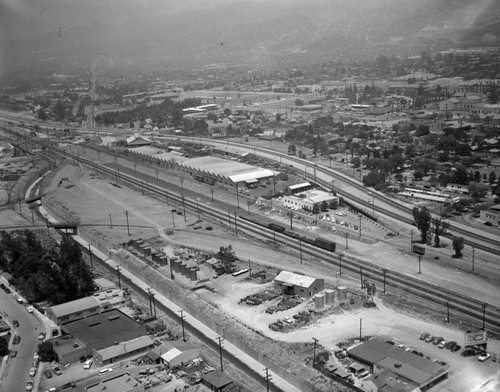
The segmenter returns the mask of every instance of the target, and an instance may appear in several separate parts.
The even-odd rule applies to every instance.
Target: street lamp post
[[[339,255],[339,274],[341,277],[342,273],[342,259],[343,255],[341,252]]]
[[[301,265],[303,263],[302,254],[302,248],[301,244],[302,240],[303,239],[299,238],[299,252]]]
[[[313,336],[312,339],[314,340],[313,357],[313,368],[316,362],[316,346],[318,341],[319,340],[315,338]]]
[[[175,229],[175,224],[174,213],[177,211],[174,209],[171,210],[172,215],[172,219],[173,229]]]
[[[112,214],[109,214],[110,226],[110,228],[113,228],[112,218]]]
[[[198,220],[200,220],[200,216],[199,203],[200,198],[196,198],[196,202],[197,210]]]
[[[126,221],[127,227],[127,231],[129,237],[130,235],[129,222],[128,215],[128,211],[125,211]]]

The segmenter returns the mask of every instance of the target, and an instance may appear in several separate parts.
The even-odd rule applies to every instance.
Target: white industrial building
[[[176,342],[166,342],[164,345],[168,351],[161,355],[161,360],[170,368],[184,364],[186,364],[200,356],[200,352],[198,348],[192,344],[179,341]]]
[[[339,204],[339,198],[332,193],[315,189],[317,190],[311,190],[296,194],[292,195],[283,196],[282,201],[285,207],[293,209],[313,211],[315,207],[320,208],[325,201],[329,205],[332,203]]]

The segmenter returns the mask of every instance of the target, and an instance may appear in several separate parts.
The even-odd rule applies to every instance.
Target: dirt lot
[[[384,305],[383,296],[377,299],[377,308],[335,312],[318,319],[311,325],[284,333],[271,331],[268,327],[270,322],[285,316],[291,317],[296,311],[292,310],[271,315],[265,313],[264,308],[238,304],[240,298],[263,288],[262,284],[245,280],[245,276],[235,278],[227,276],[212,281],[216,288],[215,294],[207,290],[197,291],[200,296],[263,335],[279,341],[294,343],[306,342],[308,350],[312,350],[311,337],[316,337],[321,345],[334,351],[336,343],[345,338],[358,336],[360,319],[363,323],[362,334],[390,338],[426,352],[432,357],[444,360],[452,366],[451,378],[436,389],[442,391],[467,391],[494,375],[497,369],[491,361],[480,363],[473,359],[460,357],[447,351],[442,351],[427,345],[420,347],[418,337],[423,330],[458,341],[463,339],[462,333],[453,327],[447,327],[431,318],[421,319],[415,316],[410,302],[404,313]],[[97,240],[109,244],[110,248],[120,248],[122,244],[132,238],[154,238],[171,232],[173,224],[170,208],[163,203],[149,197],[116,185],[111,179],[99,178],[74,166],[65,166],[53,174],[47,184],[47,203],[65,219],[79,219]],[[264,247],[261,242],[241,237],[235,237],[233,233],[212,224],[214,228],[212,232],[192,230],[198,219],[196,215],[188,213],[184,221],[184,216],[174,216],[176,231],[167,236],[169,246],[182,245],[216,253],[220,246],[231,244],[240,258],[246,262],[250,258],[253,265],[257,265],[304,272],[312,276],[325,277],[327,286],[334,287],[339,284],[346,285],[353,293],[359,285],[355,280],[343,276],[342,280],[323,262],[316,260],[307,260],[301,265],[297,255],[291,254],[285,249],[271,249]],[[404,263],[407,257],[396,248],[389,248],[383,243],[372,245],[360,242],[350,241],[350,250],[355,254],[363,255],[370,254],[372,258],[388,258]],[[500,347],[497,341],[492,341],[490,345],[494,352],[500,353]],[[289,363],[288,351],[284,351],[283,363]],[[407,301],[399,300],[390,302],[399,306]],[[127,232],[126,210],[128,214],[130,237]],[[310,307],[311,304],[303,303],[298,309]],[[306,357],[306,351],[302,351],[301,360]],[[69,179],[58,186],[62,178]],[[451,275],[450,280],[456,279],[457,275]],[[15,220],[10,211],[9,219]]]

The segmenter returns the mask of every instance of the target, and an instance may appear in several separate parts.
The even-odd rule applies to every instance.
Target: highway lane
[[[17,333],[21,338],[20,344],[12,345],[12,338],[10,348],[17,351],[17,355],[14,359],[9,357],[6,370],[0,385],[0,390],[8,392],[21,392],[25,391],[26,382],[30,379],[29,372],[33,362],[33,357],[37,349],[39,343],[38,336],[39,331],[45,330],[39,320],[32,314],[28,313],[25,306],[18,303],[14,296],[16,292],[11,288],[12,293],[8,294],[0,289],[0,306],[4,315],[10,324],[16,319],[19,323],[19,327],[12,329],[12,336]],[[6,283],[2,278],[2,283]]]

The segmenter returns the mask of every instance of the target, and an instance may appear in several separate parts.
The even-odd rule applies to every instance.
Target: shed
[[[233,380],[227,377],[222,373],[218,371],[215,371],[208,374],[202,376],[202,383],[206,386],[212,391],[216,392],[220,392],[227,386],[233,383]]]
[[[324,289],[324,279],[320,279],[297,274],[287,271],[283,271],[274,279],[275,287],[283,291],[284,295],[297,295],[301,297],[308,298],[321,291]]]
[[[171,368],[177,366],[188,363],[194,359],[200,356],[200,352],[198,348],[190,343],[185,343],[181,341],[176,342],[170,342],[168,351],[161,355],[161,358],[164,363]]]

